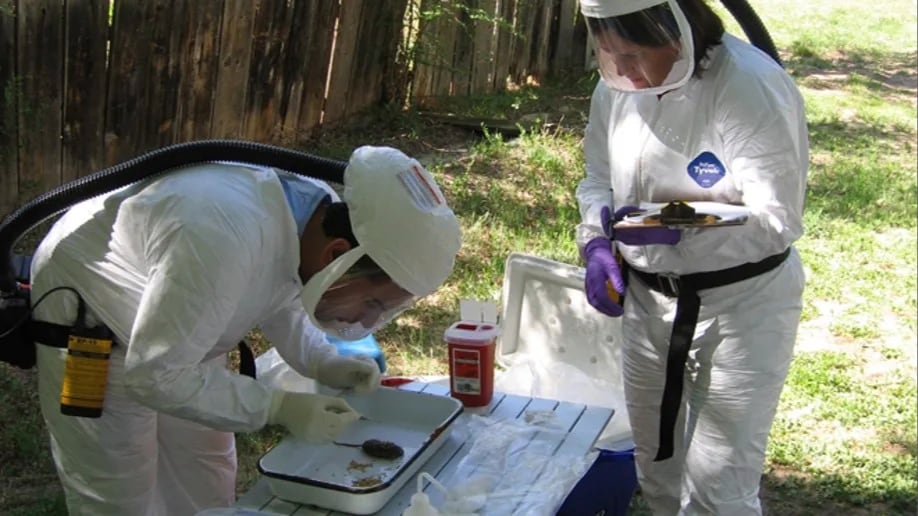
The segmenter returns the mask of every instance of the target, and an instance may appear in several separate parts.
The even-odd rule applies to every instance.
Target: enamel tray
[[[337,438],[337,442],[358,444],[370,438],[394,442],[404,449],[404,454],[400,459],[389,460],[370,457],[359,448],[348,447],[334,444],[312,444],[287,437],[259,460],[258,468],[275,496],[288,500],[354,514],[371,514],[382,508],[443,444],[448,437],[453,423],[462,411],[462,403],[450,397],[382,387],[373,394],[362,396],[342,396],[366,418],[354,423]]]

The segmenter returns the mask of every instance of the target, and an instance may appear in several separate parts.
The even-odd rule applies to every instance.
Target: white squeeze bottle
[[[403,512],[403,516],[440,516],[440,512],[431,504],[428,495],[422,492],[418,492],[412,496],[409,507]]]
[[[411,498],[409,506],[402,514],[402,516],[440,516],[440,513],[431,503],[428,495],[423,492],[423,481],[425,477],[442,488],[428,473],[423,472],[418,476],[417,483],[417,492]]]

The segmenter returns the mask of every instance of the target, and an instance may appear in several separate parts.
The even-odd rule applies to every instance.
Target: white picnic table
[[[474,409],[466,408],[453,425],[464,423],[474,414],[499,419],[521,419],[534,412],[545,413],[551,411],[554,415],[553,421],[557,428],[565,428],[567,432],[554,432],[550,438],[554,440],[553,457],[581,457],[590,452],[597,439],[613,415],[613,409],[534,397],[495,393],[489,406]],[[310,505],[293,502],[273,496],[265,478],[261,477],[237,502],[234,508],[270,515],[306,516],[335,515],[346,514]],[[447,479],[457,468],[472,446],[468,441],[468,432],[454,432],[430,458],[420,470],[430,474],[440,481]],[[418,472],[408,480],[404,485],[376,515],[399,516],[409,506],[412,495],[416,493]],[[445,396],[449,396],[449,386],[440,383],[411,382],[398,388]],[[436,505],[442,498],[438,491],[428,484],[426,491]]]

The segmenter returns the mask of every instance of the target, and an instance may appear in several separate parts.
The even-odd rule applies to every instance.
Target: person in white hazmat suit
[[[440,286],[451,272],[461,241],[458,221],[431,175],[417,161],[392,148],[364,146],[352,153],[344,175],[343,203],[334,202],[327,185],[273,169],[241,164],[217,163],[191,166],[79,203],[58,220],[36,250],[32,271],[34,300],[60,285],[75,289],[84,300],[88,322],[108,326],[114,335],[101,418],[62,415],[60,402],[66,350],[38,344],[40,402],[70,514],[187,516],[209,507],[228,507],[235,502],[236,455],[233,432],[251,432],[270,424],[283,425],[292,435],[311,441],[330,440],[359,416],[343,399],[308,393],[274,391],[249,377],[227,369],[227,352],[257,326],[294,370],[327,386],[367,393],[378,387],[380,372],[371,357],[340,357],[324,335],[361,339]],[[77,295],[66,289],[47,296],[34,310],[35,319],[71,325],[78,307]]]
[[[804,272],[793,242],[801,236],[808,158],[808,138],[802,98],[790,76],[764,52],[729,34],[704,0],[580,0],[602,76],[593,93],[584,140],[586,174],[576,189],[582,220],[576,231],[586,268],[585,289],[589,302],[606,316],[622,316],[625,400],[633,436],[641,494],[655,514],[713,514],[735,516],[762,513],[758,493],[767,439],[792,356],[802,305]],[[612,230],[613,223],[647,203],[668,203],[674,201],[710,201],[743,205],[752,213],[744,225],[710,228],[642,227]],[[607,284],[619,295],[609,295]]]

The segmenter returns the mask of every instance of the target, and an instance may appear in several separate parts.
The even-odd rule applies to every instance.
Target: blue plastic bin
[[[338,353],[343,356],[362,354],[372,357],[376,361],[381,373],[385,373],[386,369],[386,364],[384,356],[378,342],[372,334],[359,340],[353,341],[345,341],[326,334],[327,339],[338,349]]]
[[[575,486],[565,500],[557,513],[558,516],[625,516],[637,485],[637,480],[633,449],[619,451],[601,450],[599,455],[585,475]]]

